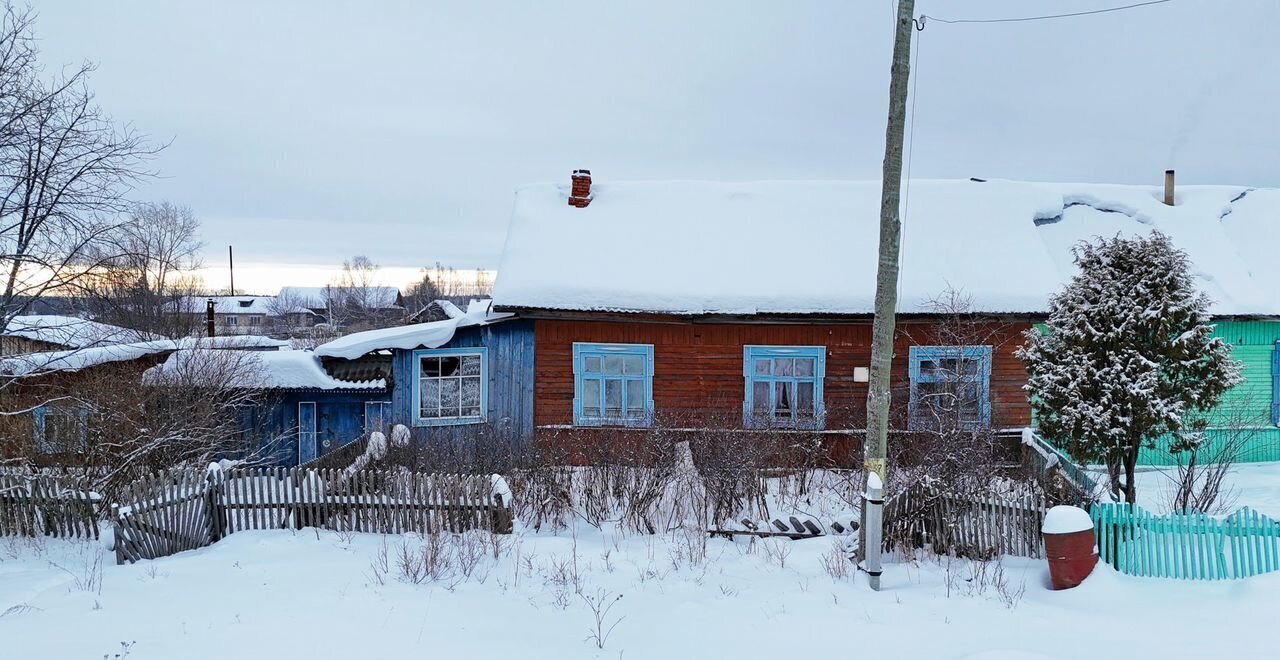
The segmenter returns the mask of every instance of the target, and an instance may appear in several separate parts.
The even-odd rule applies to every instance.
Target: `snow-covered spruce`
[[[1112,493],[1134,503],[1136,496],[1134,472],[1139,450],[1167,433],[1175,436],[1174,451],[1194,449],[1207,422],[1203,413],[1217,405],[1226,391],[1241,381],[1241,366],[1230,359],[1230,345],[1212,335],[1208,297],[1196,289],[1187,255],[1173,246],[1167,237],[1157,232],[1147,237],[1117,237],[1078,245],[1073,252],[1080,272],[1051,301],[1045,331],[1028,330],[1026,346],[1018,351],[1030,375],[1027,386],[1042,434],[1061,445],[1076,460],[1107,465]]]

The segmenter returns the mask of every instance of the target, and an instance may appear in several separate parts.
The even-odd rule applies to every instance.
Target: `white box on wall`
[[[869,382],[869,367],[855,367],[853,372],[854,382],[864,383]]]

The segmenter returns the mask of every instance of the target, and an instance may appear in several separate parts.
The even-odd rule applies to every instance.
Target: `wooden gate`
[[[220,529],[217,518],[219,478],[197,471],[170,471],[142,478],[132,483],[122,496],[133,503],[124,506],[113,505],[116,559],[118,563],[158,558],[206,546],[217,540]]]

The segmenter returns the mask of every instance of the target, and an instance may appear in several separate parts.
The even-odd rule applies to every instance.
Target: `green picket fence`
[[[1238,510],[1227,518],[1216,518],[1200,513],[1156,515],[1137,506],[1125,504],[1096,504],[1091,507],[1100,558],[1123,573],[1136,576],[1210,580],[1243,578],[1280,570],[1280,523],[1247,507]]]

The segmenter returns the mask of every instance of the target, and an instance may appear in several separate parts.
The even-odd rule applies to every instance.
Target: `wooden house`
[[[534,345],[533,435],[544,435],[564,429],[630,429],[658,424],[788,432],[823,436],[845,456],[856,455],[864,430],[879,226],[880,182],[792,181],[729,183],[687,181],[592,184],[589,171],[576,171],[568,184],[519,188],[493,296],[495,310],[516,314],[531,328]],[[1280,297],[1265,275],[1280,275],[1272,250],[1258,241],[1258,232],[1280,207],[1280,191],[1191,185],[1166,201],[1155,187],[973,180],[913,182],[905,200],[892,383],[896,408],[892,433],[927,432],[940,404],[962,424],[1009,435],[1033,423],[1025,392],[1026,373],[1014,355],[1024,332],[1046,317],[1049,298],[1074,275],[1071,246],[1096,236],[1161,230],[1189,253],[1216,315],[1249,367],[1237,401],[1248,392],[1249,410],[1269,412],[1259,438],[1274,434],[1280,400],[1271,364],[1280,365],[1275,346]],[[1170,459],[1157,450],[1146,455],[1148,463]],[[1239,429],[1223,415],[1221,432]],[[1256,456],[1270,456],[1258,439]]]
[[[390,405],[385,424],[403,424],[411,430],[412,436],[419,443],[466,443],[482,437],[513,445],[525,443],[533,436],[534,348],[532,324],[505,314],[493,314],[488,300],[473,302],[465,312],[448,304],[452,316],[443,320],[351,334],[317,347],[315,353],[323,359],[329,373],[361,371],[363,363],[389,361],[391,372],[387,375]]]
[[[0,335],[0,355],[5,356],[31,353],[74,350],[116,344],[153,340],[159,337],[127,328],[103,323],[72,316],[46,314],[13,316]]]

